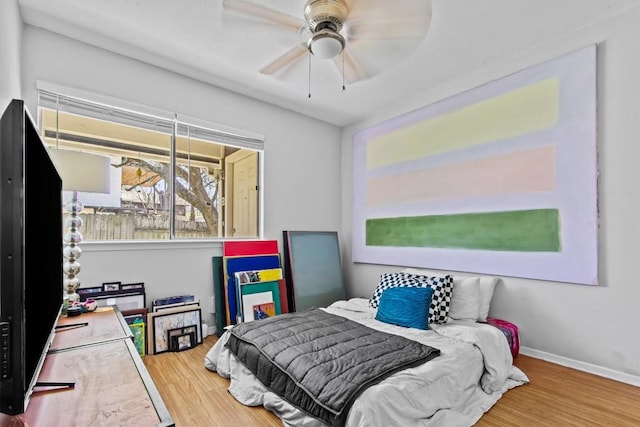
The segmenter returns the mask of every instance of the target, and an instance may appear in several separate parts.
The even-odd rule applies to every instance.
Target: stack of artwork
[[[223,297],[224,307],[218,304],[218,308],[224,308],[224,319],[217,313],[216,322],[223,321],[225,326],[264,318],[289,312],[289,307],[287,299],[287,285],[283,277],[281,261],[279,253],[277,240],[259,240],[257,241],[228,241],[223,244],[223,255],[222,260],[214,260],[214,276],[220,273],[220,261],[222,261],[223,291],[220,290],[220,283],[214,285],[214,295],[217,300]]]
[[[103,282],[100,286],[84,288],[80,288],[76,291],[80,297],[80,301],[83,302],[89,299],[96,301],[98,307],[114,305],[121,310],[132,310],[144,308],[146,305],[146,300],[145,287],[143,282],[133,283],[123,283],[119,281]]]
[[[193,295],[178,295],[165,298],[154,299],[152,303],[152,310],[147,316],[148,343],[147,354],[155,354],[172,351],[183,351],[202,343],[202,325],[201,308],[198,299]]]
[[[283,298],[280,295],[280,284],[279,282],[282,278],[282,268],[276,268],[272,269],[235,272],[234,276],[237,306],[237,313],[238,323],[262,319],[282,313],[282,302]]]

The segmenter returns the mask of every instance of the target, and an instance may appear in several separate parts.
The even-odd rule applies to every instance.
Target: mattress
[[[367,299],[356,298],[337,302],[324,309],[329,313],[344,317],[381,331],[402,336],[440,350],[440,355],[427,363],[400,371],[363,391],[353,403],[346,418],[346,425],[350,427],[407,425],[418,426],[470,426],[477,422],[485,412],[493,406],[507,390],[528,382],[528,377],[514,365],[509,346],[503,334],[496,328],[487,324],[465,321],[450,321],[443,325],[433,324],[428,331],[401,327],[381,322],[375,319],[376,310],[369,307]],[[230,379],[229,392],[240,402],[249,406],[262,406],[278,415],[286,426],[326,426],[323,422],[296,408],[295,402],[289,402],[265,386],[243,365],[234,356],[225,345],[230,335],[226,331],[205,355],[205,367],[223,377]]]

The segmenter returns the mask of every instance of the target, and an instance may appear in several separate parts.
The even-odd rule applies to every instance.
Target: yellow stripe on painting
[[[494,141],[518,136],[553,126],[558,122],[559,108],[559,81],[556,76],[541,81],[433,118],[372,138],[367,145],[367,169],[371,170],[380,167],[417,159],[441,153],[459,150]]]
[[[367,206],[372,207],[417,202],[450,200],[524,193],[551,192],[555,190],[557,181],[556,166],[556,148],[553,144],[547,146],[429,169],[372,179],[367,182]]]

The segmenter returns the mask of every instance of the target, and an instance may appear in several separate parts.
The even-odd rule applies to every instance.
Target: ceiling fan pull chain
[[[342,52],[342,90],[345,91],[345,68],[344,64],[345,62],[344,53],[344,49]]]
[[[311,98],[311,54],[309,51],[308,56],[308,97]]]

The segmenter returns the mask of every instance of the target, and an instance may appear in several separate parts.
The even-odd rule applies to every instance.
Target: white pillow
[[[453,291],[448,315],[451,319],[460,320],[470,320],[477,321],[480,304],[480,277],[454,277],[453,284]]]
[[[475,278],[479,279],[479,289],[478,310],[477,321],[485,323],[488,316],[493,295],[496,286],[500,278],[489,276],[463,277],[464,276],[453,276],[454,288],[452,299],[455,298],[455,284],[462,279],[471,279]],[[430,275],[441,275],[452,274],[442,271],[438,271],[423,269],[407,268],[401,271],[411,274]],[[449,317],[453,318],[450,314]]]
[[[480,276],[479,281],[480,299],[480,303],[478,311],[478,316],[477,320],[480,322],[486,322],[489,313],[491,301],[494,293],[495,288],[499,280],[499,278],[487,276]]]

